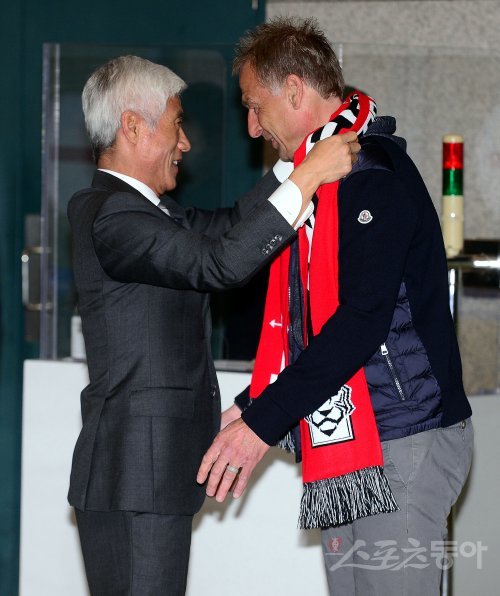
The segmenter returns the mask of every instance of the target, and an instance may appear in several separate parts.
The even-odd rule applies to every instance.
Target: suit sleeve
[[[394,173],[380,170],[368,170],[353,175],[340,187],[339,198],[339,307],[309,344],[294,364],[286,368],[270,386],[242,414],[244,420],[267,444],[274,444],[299,420],[317,409],[360,369],[387,337],[404,271],[406,257],[418,218],[417,208]],[[369,210],[373,219],[368,223],[360,223],[358,219],[360,212]]]
[[[261,178],[255,186],[238,200],[234,206],[229,208],[220,208],[213,211],[205,210],[197,208],[186,208],[185,213],[191,227],[196,231],[201,232],[211,237],[216,237],[225,232],[244,218],[258,205],[270,197],[275,190],[279,187],[280,183],[271,169],[265,176]]]
[[[96,253],[102,267],[111,278],[126,283],[143,283],[178,289],[191,289],[203,291],[216,290],[240,285],[276,254],[278,248],[295,235],[294,230],[271,204],[267,201],[249,213],[244,222],[238,223],[223,235],[212,238],[181,227],[160,210],[144,202],[138,202],[136,197],[122,193],[114,193],[104,203],[93,222],[93,242]]]

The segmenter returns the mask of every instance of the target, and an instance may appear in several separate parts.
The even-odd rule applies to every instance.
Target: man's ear
[[[123,112],[121,116],[121,128],[124,135],[129,142],[136,144],[138,140],[139,136],[140,129],[142,124],[142,119],[133,111],[128,110]]]
[[[287,75],[285,82],[285,89],[287,96],[287,98],[291,105],[293,109],[298,110],[301,106],[304,96],[304,81],[298,76],[294,74]]]

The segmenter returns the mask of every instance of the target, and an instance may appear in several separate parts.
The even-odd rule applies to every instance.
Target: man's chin
[[[277,144],[276,147],[273,142],[272,144],[273,148],[277,151],[279,158],[283,161],[289,162],[293,162],[294,158],[294,153],[290,154],[289,150],[281,144]]]
[[[161,194],[164,194],[173,190],[176,188],[177,184],[176,178],[172,178],[165,183],[163,193]]]
[[[291,156],[283,149],[280,148],[278,152],[278,155],[281,160],[287,162],[293,162],[293,155]]]

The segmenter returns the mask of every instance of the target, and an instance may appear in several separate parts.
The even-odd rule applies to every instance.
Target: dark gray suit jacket
[[[233,208],[211,212],[194,209],[185,210],[171,200],[167,203],[172,219],[134,189],[114,176],[97,171],[91,187],[79,192],[70,199],[68,214],[73,236],[74,273],[85,340],[90,382],[81,395],[83,427],[75,448],[68,501],[78,509],[104,511],[123,510],[169,514],[193,514],[202,506],[204,491],[195,480],[200,461],[218,429],[220,412],[220,397],[210,349],[211,327],[207,292],[239,285],[276,254],[278,248],[295,235],[293,229],[268,201],[263,201],[278,185],[274,175],[269,174]]]

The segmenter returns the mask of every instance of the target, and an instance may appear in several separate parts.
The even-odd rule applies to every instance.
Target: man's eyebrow
[[[245,107],[249,107],[249,106],[252,102],[252,101],[251,97],[245,96],[243,96],[242,99],[242,105]]]

